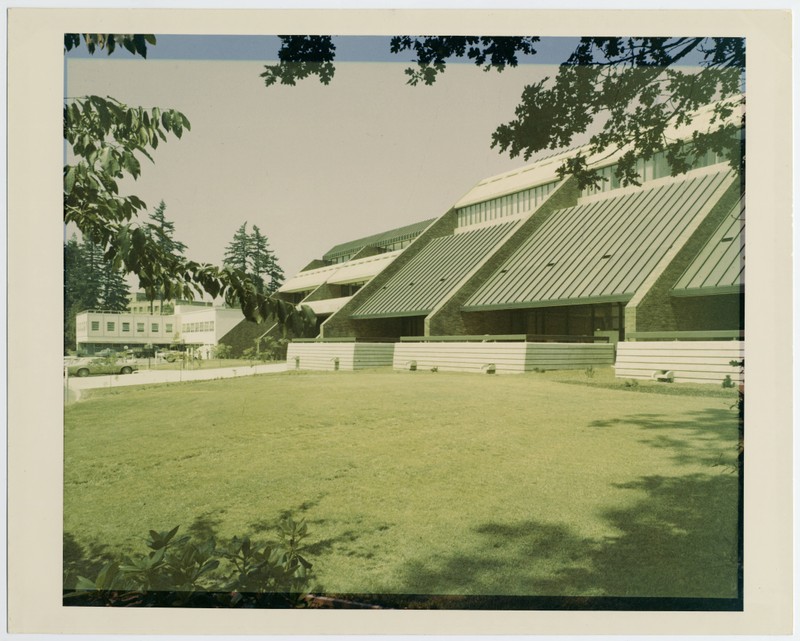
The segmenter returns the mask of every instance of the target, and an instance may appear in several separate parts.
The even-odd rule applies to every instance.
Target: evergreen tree
[[[247,232],[247,222],[237,229],[232,240],[226,248],[223,264],[228,267],[241,271],[250,279],[257,291],[268,296],[278,289],[283,282],[284,275],[273,252],[269,247],[268,239],[260,230],[258,226],[254,225],[252,233]]]
[[[112,311],[127,311],[130,299],[130,288],[123,275],[119,270],[114,268],[111,264],[106,263],[103,269],[102,279],[101,305],[103,310]]]
[[[83,267],[80,244],[74,234],[64,245],[64,351],[76,348],[75,339],[75,315],[82,310],[83,304],[82,299]]]
[[[162,200],[154,212],[150,216],[147,225],[147,236],[167,254],[182,257],[187,247],[184,243],[174,239],[175,226],[173,222],[166,219],[165,215],[166,203]],[[173,298],[169,289],[166,278],[161,278],[157,284],[160,303],[160,313],[164,314],[164,301]],[[155,296],[150,299],[151,315],[153,312],[153,303]]]
[[[101,248],[86,238],[80,243],[74,234],[64,245],[64,350],[75,349],[75,315],[83,311],[97,309],[112,311],[123,311],[127,309],[129,298],[129,287],[121,271],[107,261]]]
[[[80,248],[81,254],[82,268],[81,298],[85,309],[101,309],[103,300],[104,284],[106,269],[106,262],[102,249],[88,238],[84,238]]]
[[[278,289],[285,279],[283,271],[278,264],[275,255],[270,249],[267,237],[262,234],[257,226],[253,224],[253,232],[250,236],[250,253],[252,272],[267,294],[272,294]]]
[[[236,269],[244,273],[251,273],[249,261],[251,242],[247,232],[247,223],[246,220],[235,233],[232,240],[226,248],[223,263],[226,267]]]

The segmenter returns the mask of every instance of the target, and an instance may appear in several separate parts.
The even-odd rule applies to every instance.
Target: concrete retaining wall
[[[614,347],[608,344],[495,342],[411,342],[396,344],[393,365],[394,369],[408,370],[413,362],[419,370],[437,368],[441,371],[485,372],[493,366],[497,373],[521,373],[534,370],[575,369],[597,366],[612,365],[614,361]]]
[[[290,343],[288,347],[287,364],[287,369],[312,370],[350,370],[391,366],[395,343],[357,343],[353,342],[333,343],[315,342],[313,343]]]
[[[620,378],[651,379],[655,372],[672,371],[676,382],[687,382],[721,384],[728,374],[735,383],[741,382],[740,367],[730,365],[730,361],[744,359],[744,341],[638,341],[619,343],[617,347],[616,376]]]

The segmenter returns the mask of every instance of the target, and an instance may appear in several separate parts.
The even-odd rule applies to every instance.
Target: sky
[[[173,137],[153,153],[154,163],[144,161],[141,178],[123,182],[121,191],[141,197],[151,213],[162,199],[166,204],[166,217],[175,223],[175,238],[188,245],[187,256],[197,261],[221,263],[226,246],[242,223],[258,225],[288,278],[338,243],[442,215],[481,179],[525,164],[490,148],[492,132],[498,125],[511,120],[525,86],[557,71],[550,62],[566,59],[573,39],[553,38],[541,41],[537,56],[513,69],[485,72],[471,64],[452,64],[433,86],[406,85],[407,56],[399,62],[388,54],[388,38],[354,37],[337,39],[336,77],[328,87],[311,78],[293,87],[275,85],[267,88],[259,76],[265,64],[275,61],[278,44],[275,37],[187,36],[160,36],[145,60],[122,51],[89,55],[80,49],[66,54],[66,96],[109,95],[130,105],[179,109],[193,125],[180,141]]]

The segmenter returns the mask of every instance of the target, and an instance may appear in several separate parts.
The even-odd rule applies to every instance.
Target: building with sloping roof
[[[640,186],[621,186],[613,171],[624,149],[602,158],[589,158],[601,179],[599,185],[579,190],[576,179],[559,177],[557,170],[564,158],[576,151],[563,152],[479,182],[439,218],[413,226],[414,241],[385,255],[359,253],[392,236],[392,232],[336,246],[310,269],[303,271],[281,288],[284,296],[301,291],[303,302],[324,312],[317,341],[396,342],[394,366],[454,364],[457,370],[458,353],[470,354],[474,371],[501,371],[491,359],[492,348],[457,347],[478,341],[500,343],[509,372],[534,368],[543,350],[508,347],[507,342],[572,344],[572,367],[613,362],[613,346],[620,342],[657,339],[737,339],[742,338],[744,206],[742,182],[726,161],[711,151],[693,159],[692,168],[683,175],[672,176],[664,152],[638,161]],[[341,268],[372,271],[354,290],[336,290]],[[551,350],[548,357],[554,364],[564,361]],[[592,348],[595,343],[610,345],[612,350]],[[371,269],[358,261],[377,261]],[[712,117],[707,109],[697,121]],[[331,264],[339,256],[346,260]]]
[[[285,282],[277,291],[276,297],[291,303],[307,305],[315,313],[320,324],[343,307],[362,287],[382,271],[435,220],[430,219],[381,233],[335,245],[319,259],[314,260],[297,274]]]

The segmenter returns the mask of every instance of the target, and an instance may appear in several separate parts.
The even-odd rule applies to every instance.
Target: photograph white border
[[[791,144],[791,15],[780,11],[733,11],[315,10],[196,10],[20,9],[8,12],[8,547],[8,623],[10,633],[199,634],[614,634],[790,634],[792,599],[792,435]],[[62,301],[62,172],[63,36],[64,32],[267,34],[333,33],[337,35],[423,33],[518,35],[727,35],[747,38],[747,184],[748,212],[747,385],[745,507],[745,608],[743,612],[513,612],[439,611],[414,612],[160,610],[112,608],[64,608],[61,604],[62,464],[63,394],[61,377],[62,329],[56,307],[46,301]]]

